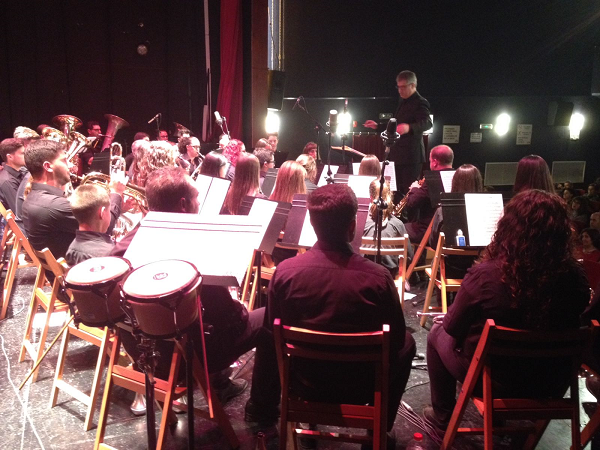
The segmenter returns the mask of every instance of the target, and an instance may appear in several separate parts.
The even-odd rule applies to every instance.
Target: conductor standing
[[[397,121],[397,133],[401,135],[400,139],[391,148],[389,159],[394,162],[398,189],[396,201],[408,191],[410,185],[419,178],[422,165],[426,160],[423,139],[423,132],[429,130],[433,125],[430,115],[430,103],[417,92],[417,78],[414,72],[408,71],[401,71],[396,78],[397,88],[401,98],[395,114]],[[367,120],[363,125],[369,128],[376,129],[378,124],[372,120]]]

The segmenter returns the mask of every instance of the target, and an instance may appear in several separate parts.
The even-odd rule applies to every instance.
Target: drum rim
[[[179,296],[183,297],[188,295],[199,287],[202,282],[202,276],[194,264],[188,261],[175,259],[167,259],[165,260],[155,261],[142,265],[128,273],[125,279],[121,283],[121,290],[124,299],[128,301],[132,300],[141,303],[153,303],[179,297]],[[168,261],[175,261],[187,263],[195,270],[196,274],[189,284],[183,287],[185,291],[180,290],[159,295],[154,294],[152,295],[144,295],[132,294],[125,291],[124,287],[127,280],[135,271],[151,264],[155,264],[159,262],[166,262]]]
[[[106,280],[93,283],[77,284],[71,281],[67,281],[68,273],[64,280],[64,284],[67,289],[82,291],[91,291],[94,289],[92,288],[103,287],[113,282],[118,283],[122,281],[124,277],[128,276],[132,271],[133,268],[131,262],[127,259],[123,257],[117,256],[110,256],[110,258],[118,259],[124,261],[128,265],[129,269],[125,272],[113,278]],[[91,258],[85,261],[89,261]]]

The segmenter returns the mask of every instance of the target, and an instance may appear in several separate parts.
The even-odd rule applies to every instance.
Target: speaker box
[[[281,71],[273,71],[269,70],[268,77],[269,94],[268,95],[268,103],[267,107],[270,109],[281,110],[283,104],[285,81],[285,72]]]
[[[548,116],[548,126],[567,126],[569,125],[574,106],[572,102],[557,101],[553,101],[549,103]]]

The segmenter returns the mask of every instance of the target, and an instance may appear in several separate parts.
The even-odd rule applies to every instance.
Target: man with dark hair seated
[[[211,333],[205,335],[208,366],[211,385],[223,403],[242,393],[247,386],[247,382],[242,379],[229,380],[229,367],[236,359],[256,346],[256,342],[264,319],[264,308],[255,309],[249,313],[241,303],[233,299],[226,287],[201,284],[201,298],[203,309],[202,321],[212,326]],[[145,188],[149,209],[153,211],[186,213],[197,214],[199,209],[198,192],[191,178],[184,169],[176,167],[164,167],[151,173],[148,177]],[[157,347],[160,356],[155,375],[160,378],[167,378],[173,351],[173,343],[169,341],[159,341]],[[118,243],[111,254],[115,256],[123,256],[139,228],[137,227]],[[130,335],[123,333],[123,340],[126,350],[134,359],[139,353],[135,339]],[[200,329],[199,324],[190,331],[193,340],[198,343]],[[144,413],[141,409],[135,413]]]
[[[106,190],[96,184],[87,184],[78,187],[69,199],[73,213],[79,224],[79,228],[76,232],[75,238],[71,243],[67,251],[65,258],[69,266],[73,266],[90,258],[95,257],[108,256],[114,247],[114,242],[106,232],[110,224],[110,199]]]
[[[316,189],[308,198],[307,204],[311,222],[318,239],[310,251],[281,263],[269,285],[268,302],[264,326],[271,333],[274,318],[281,318],[282,324],[326,332],[351,333],[382,330],[382,324],[389,324],[391,336],[388,429],[392,428],[399,402],[410,373],[412,360],[416,350],[413,337],[407,332],[397,290],[387,269],[355,253],[350,245],[356,231],[357,200],[353,192],[347,185],[333,184]],[[344,401],[366,403],[373,401],[373,375],[361,369],[361,363],[344,364],[325,363],[295,367],[303,381],[302,391],[315,392],[322,401]],[[281,393],[273,339],[265,339],[257,348],[250,401],[246,404],[245,419],[251,422],[270,423],[277,419]]]

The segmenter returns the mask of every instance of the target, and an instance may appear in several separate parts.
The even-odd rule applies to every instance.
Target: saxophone
[[[392,214],[396,217],[400,218],[404,209],[406,206],[411,192],[410,188],[409,190],[393,209]],[[419,180],[418,181],[419,186],[422,186],[425,181],[424,177]]]

